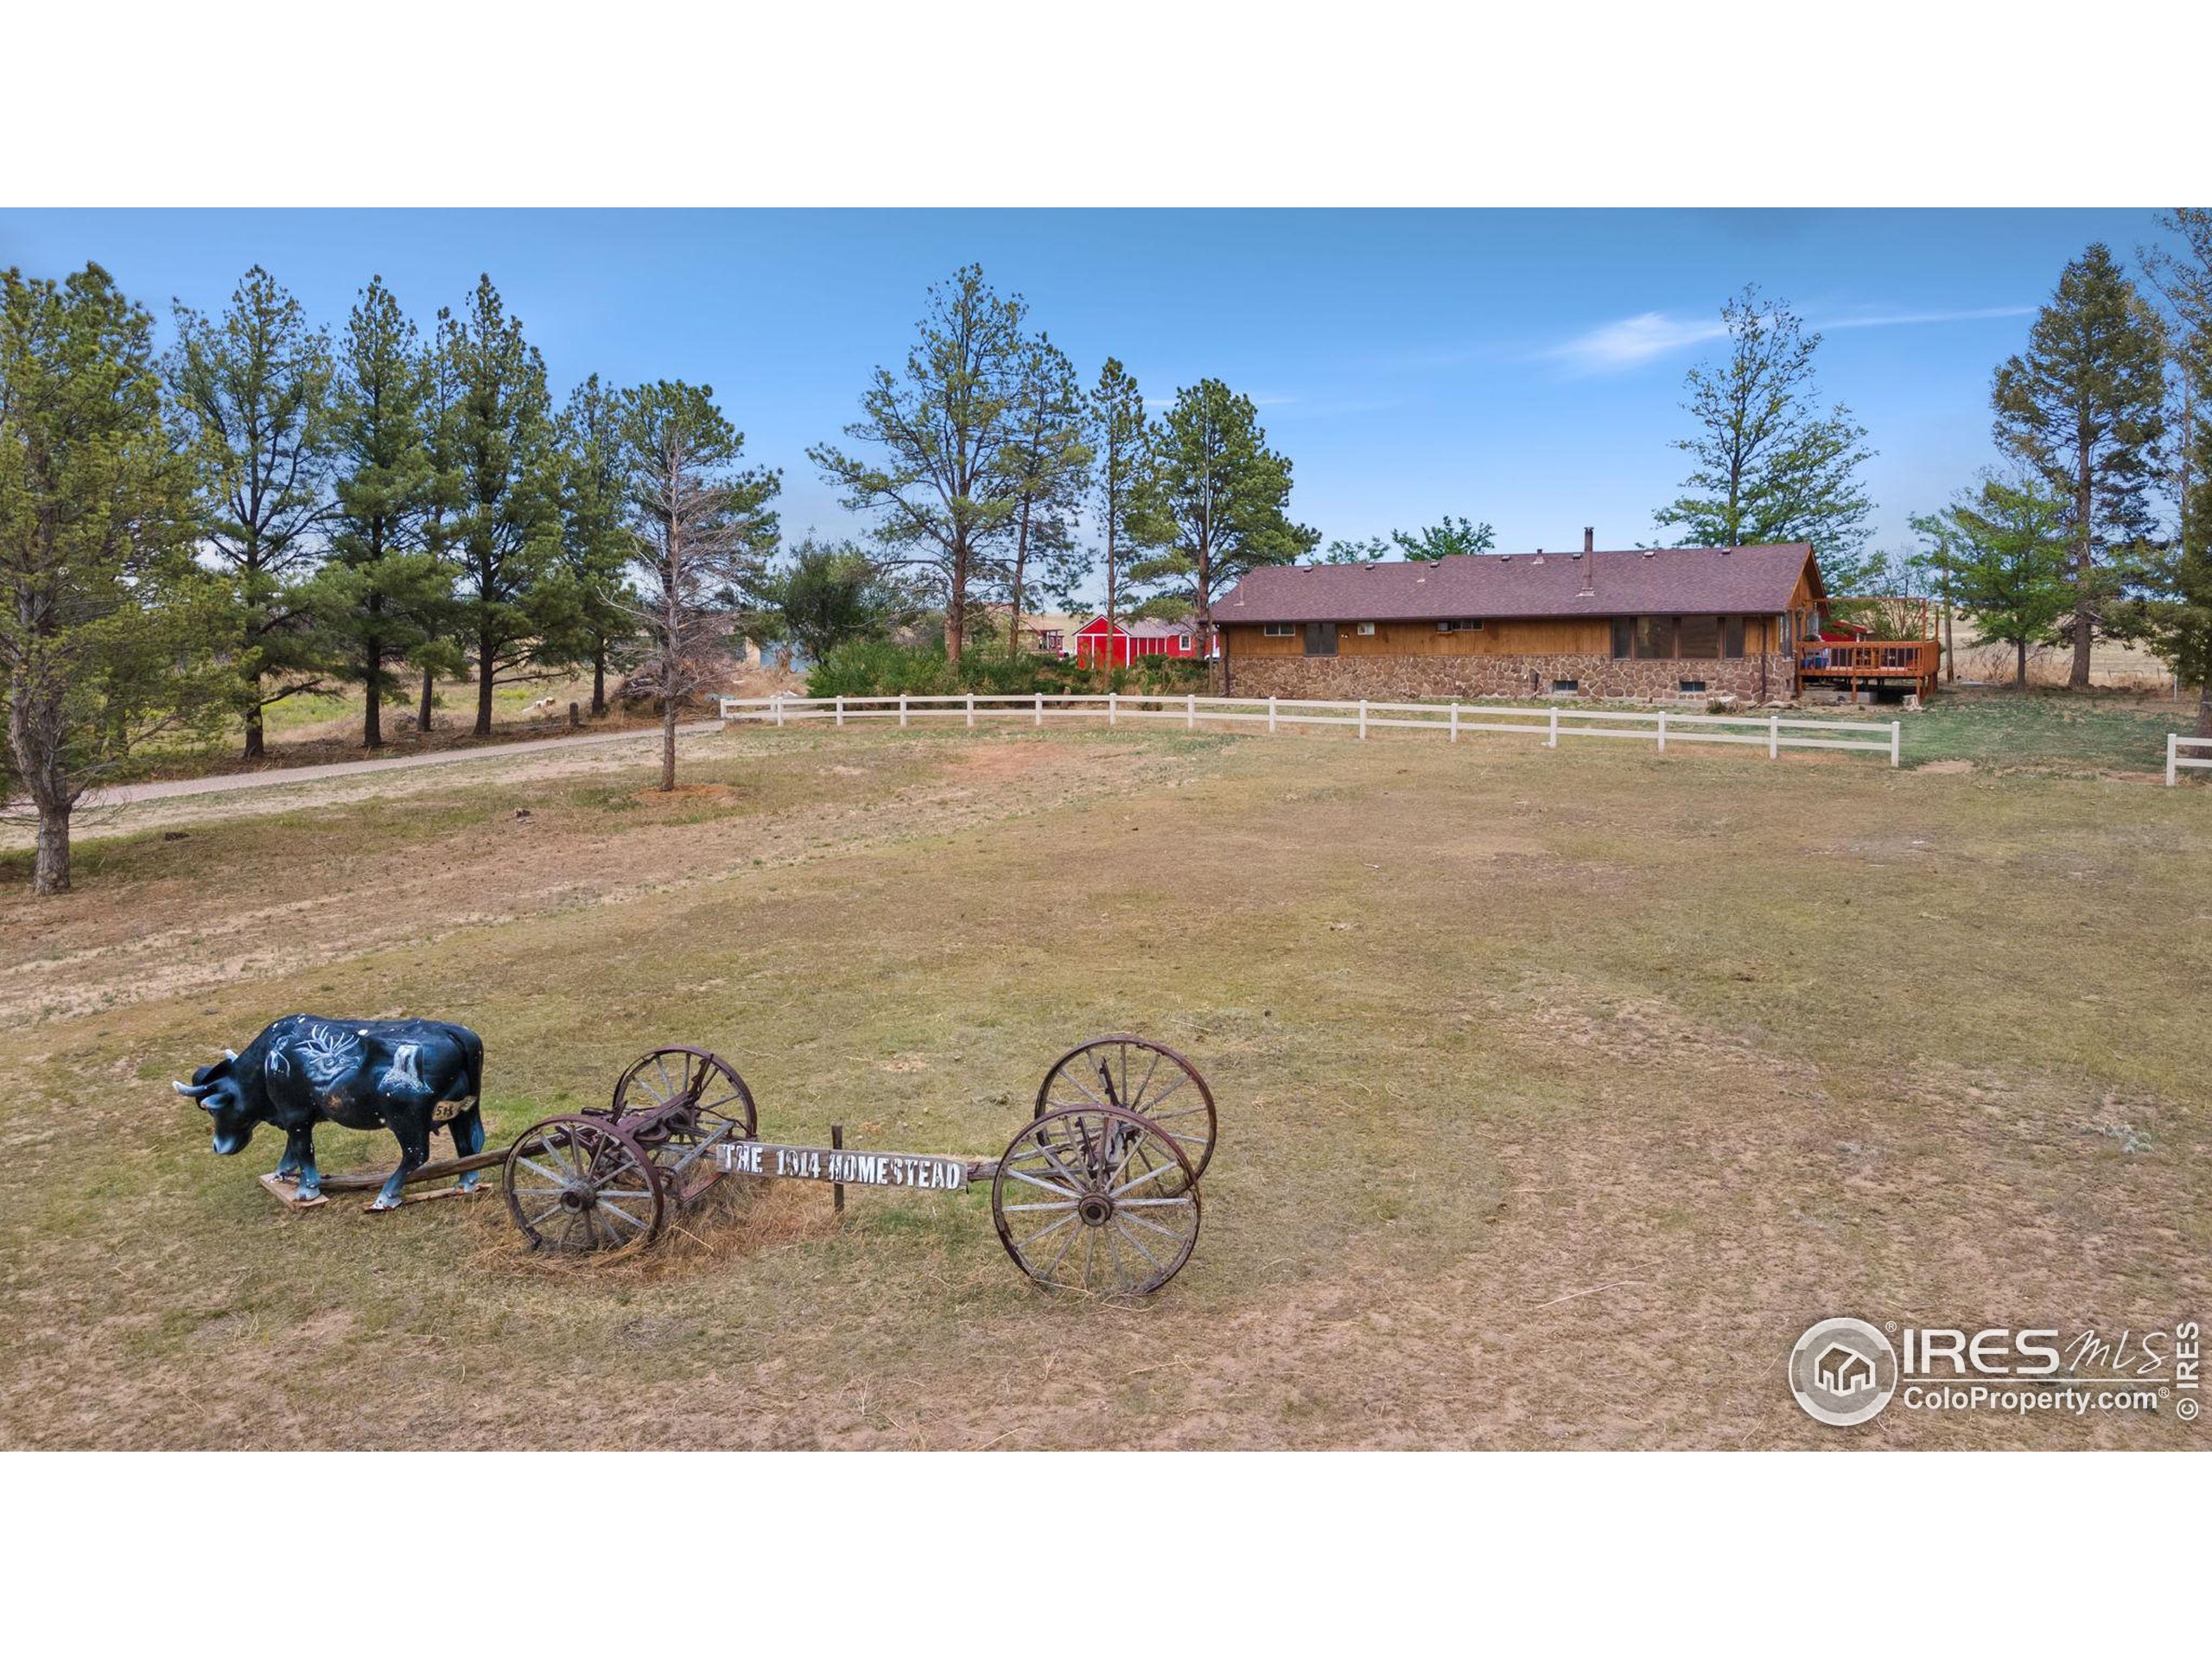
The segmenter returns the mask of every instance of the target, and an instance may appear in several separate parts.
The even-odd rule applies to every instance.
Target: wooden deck
[[[1821,641],[1802,645],[1797,657],[1800,683],[1844,683],[1854,693],[1861,687],[1908,687],[1924,697],[1933,695],[1940,667],[1941,647],[1938,640],[1864,640],[1852,641]]]

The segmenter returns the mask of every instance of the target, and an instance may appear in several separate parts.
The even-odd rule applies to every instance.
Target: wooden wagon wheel
[[[678,1141],[706,1139],[725,1123],[735,1124],[734,1138],[755,1139],[757,1116],[754,1102],[745,1082],[729,1064],[709,1051],[686,1046],[671,1046],[652,1051],[632,1064],[617,1080],[610,1109],[614,1116],[653,1110],[678,1102],[688,1108],[689,1128],[677,1126],[671,1137]]]
[[[537,1248],[567,1253],[615,1252],[650,1243],[661,1230],[665,1208],[661,1179],[652,1160],[633,1138],[604,1118],[574,1116],[548,1119],[525,1129],[509,1151],[502,1175],[505,1200],[515,1224]]]
[[[1187,1058],[1162,1045],[1128,1034],[1112,1034],[1082,1044],[1061,1057],[1048,1071],[1036,1098],[1035,1116],[1074,1107],[1090,1106],[1127,1111],[1150,1120],[1174,1141],[1191,1166],[1192,1182],[1204,1173],[1213,1154],[1217,1128],[1215,1104],[1206,1081]]]
[[[1152,1120],[1110,1107],[1084,1105],[1046,1113],[1019,1132],[1001,1158],[991,1189],[995,1229],[1012,1261],[1039,1285],[1111,1296],[1141,1296],[1162,1287],[1187,1262],[1196,1243],[1201,1217],[1195,1172],[1180,1146]]]

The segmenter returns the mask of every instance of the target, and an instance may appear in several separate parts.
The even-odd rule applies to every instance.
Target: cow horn
[[[183,1082],[173,1080],[172,1088],[179,1095],[197,1101],[202,1097],[212,1085],[200,1085],[188,1084]]]
[[[238,1052],[226,1048],[223,1052],[226,1060],[235,1062],[238,1058]]]

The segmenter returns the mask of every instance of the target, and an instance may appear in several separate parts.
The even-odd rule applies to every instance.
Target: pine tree
[[[325,629],[339,645],[335,671],[364,687],[363,747],[383,747],[383,704],[401,690],[394,666],[416,656],[448,625],[450,577],[429,544],[428,521],[435,486],[428,403],[428,365],[416,329],[379,276],[360,294],[340,346],[333,412],[333,435],[339,474],[328,562],[315,585]]]
[[[929,290],[929,304],[901,375],[878,366],[862,398],[862,418],[844,429],[848,437],[881,451],[880,465],[824,444],[806,452],[826,481],[840,488],[849,510],[874,514],[886,566],[924,572],[946,603],[946,658],[957,667],[975,588],[989,576],[991,551],[1014,509],[1010,464],[1014,404],[1027,352],[1026,305],[1019,296],[1001,297],[985,283],[981,266],[970,264]]]
[[[1013,510],[1007,521],[1009,614],[1007,647],[1010,657],[1022,651],[1020,629],[1027,582],[1064,599],[1080,581],[1087,569],[1074,524],[1088,486],[1092,452],[1084,433],[1085,402],[1073,364],[1042,335],[1028,344],[1013,394],[1005,468]]]
[[[455,510],[440,528],[458,570],[461,628],[478,685],[474,735],[491,735],[495,684],[552,654],[578,621],[573,590],[559,564],[558,468],[543,363],[485,275],[461,315],[441,310],[439,343],[454,379],[454,400],[444,424],[444,458],[457,480]]]
[[[2172,537],[2143,545],[2121,570],[2126,597],[2113,610],[2109,632],[2142,644],[2165,661],[2181,683],[2197,686],[2195,734],[2212,738],[2212,209],[2181,208],[2161,216],[2161,226],[2178,238],[2181,246],[2148,250],[2143,258],[2147,275],[2170,309],[2166,334],[2174,385],[2171,486],[2177,524]]]
[[[2160,335],[2140,296],[2102,244],[2094,244],[2066,266],[2054,296],[2032,324],[2027,352],[2010,358],[1996,372],[1992,391],[1995,439],[2069,501],[2073,600],[2067,632],[2074,652],[2069,685],[2077,690],[2088,687],[2093,635],[2118,586],[2107,568],[2112,560],[2136,550],[2154,528],[2150,496],[2163,426],[2164,362]]]
[[[622,426],[625,397],[592,375],[572,392],[559,421],[561,551],[575,592],[582,645],[593,669],[592,715],[607,714],[607,678],[613,655],[635,633],[634,605],[626,601],[623,586],[629,545],[624,529],[626,464]]]
[[[327,334],[309,326],[303,308],[261,267],[248,270],[220,318],[211,320],[180,303],[174,307],[178,340],[166,366],[172,404],[204,470],[206,547],[228,571],[238,614],[236,651],[247,760],[264,753],[264,709],[284,697],[325,690],[326,648],[304,587],[323,554],[323,537],[332,509],[330,407],[333,363]]]
[[[1876,453],[1865,445],[1866,431],[1840,403],[1822,414],[1816,394],[1813,361],[1822,336],[1804,332],[1801,320],[1782,302],[1765,302],[1754,284],[1723,306],[1722,316],[1732,344],[1726,364],[1693,368],[1686,380],[1698,433],[1675,444],[1697,462],[1679,498],[1654,513],[1656,524],[1681,528],[1682,545],[1730,546],[1807,542],[1816,546],[1829,592],[1850,594],[1859,586],[1872,506],[1859,471]]]
[[[626,399],[624,427],[627,460],[626,526],[637,591],[633,613],[648,644],[647,665],[663,709],[662,791],[676,787],[676,721],[682,700],[726,673],[732,632],[744,595],[757,585],[777,539],[777,517],[768,505],[780,489],[780,475],[771,470],[739,468],[744,441],[715,404],[711,388],[662,381],[639,388]]]
[[[118,292],[105,270],[92,264],[59,283],[0,272],[0,708],[5,713],[7,763],[0,771],[0,805],[19,790],[30,797],[38,821],[32,886],[43,895],[71,887],[70,817],[86,790],[112,774],[149,736],[182,728],[213,735],[235,674],[216,654],[236,640],[226,594],[192,556],[199,526],[194,472],[164,427],[149,315]]]
[[[1117,358],[1107,358],[1089,397],[1090,442],[1097,463],[1091,506],[1103,543],[1101,561],[1105,575],[1105,617],[1109,631],[1115,622],[1128,567],[1141,550],[1128,529],[1151,462],[1155,426],[1147,416],[1144,401],[1136,381]]]
[[[1156,600],[1194,616],[1201,645],[1211,638],[1212,605],[1217,595],[1258,566],[1293,563],[1319,543],[1319,531],[1291,521],[1287,513],[1293,463],[1268,447],[1252,400],[1211,378],[1179,392],[1161,423],[1150,469],[1141,486],[1129,528],[1151,553],[1131,569],[1131,580],[1156,587]]]
[[[1934,546],[1922,559],[1940,558],[1960,607],[1974,618],[1980,636],[2012,645],[2016,650],[2016,689],[2026,689],[2028,652],[2059,639],[2057,626],[2072,602],[2068,574],[2069,503],[2031,473],[2015,480],[1986,476],[1975,491],[1963,493],[1940,514],[1915,518],[1914,525]]]

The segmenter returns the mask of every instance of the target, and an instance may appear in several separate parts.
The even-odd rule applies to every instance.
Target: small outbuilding
[[[1189,621],[1172,622],[1144,618],[1109,620],[1098,614],[1074,632],[1075,656],[1077,662],[1087,666],[1130,666],[1140,658],[1161,657],[1189,659],[1198,655],[1196,625]]]

